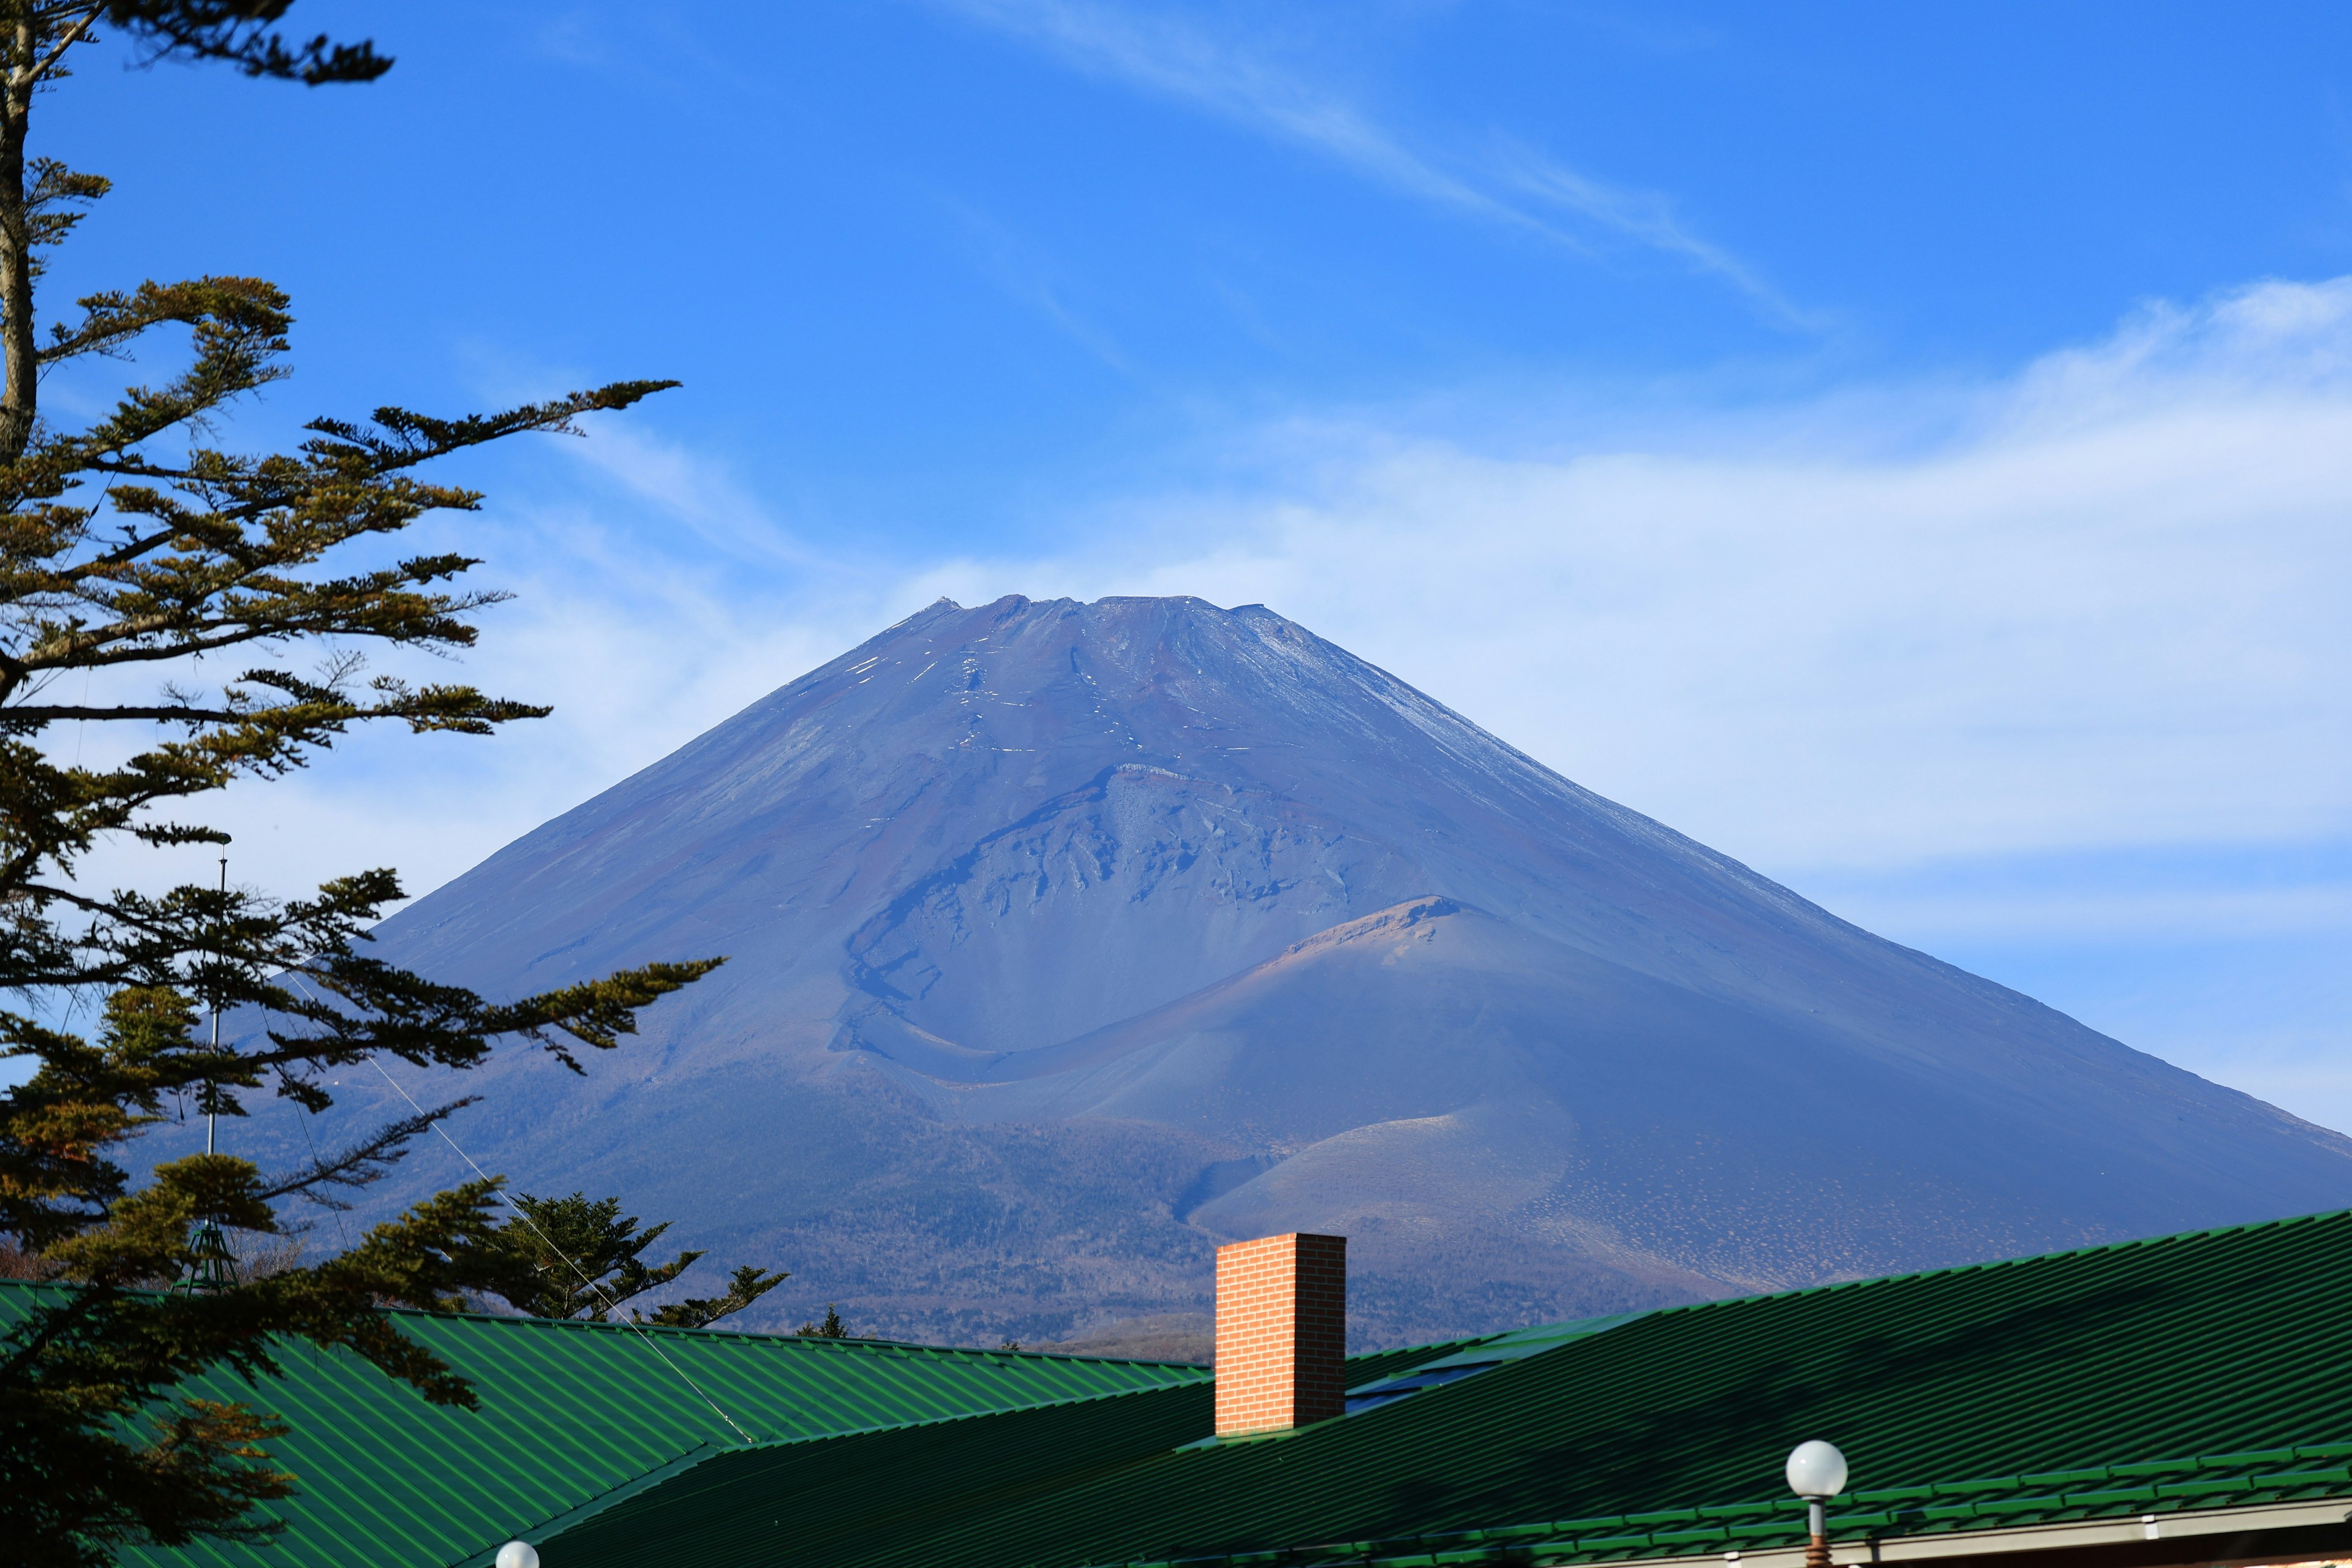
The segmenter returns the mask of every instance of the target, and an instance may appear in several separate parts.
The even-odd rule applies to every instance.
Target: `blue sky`
[[[293,26],[373,37],[400,64],[373,87],[309,92],[173,68],[128,73],[107,45],[40,111],[36,147],[118,182],[50,281],[50,294],[202,270],[264,274],[296,296],[298,374],[231,432],[258,442],[306,415],[395,402],[448,411],[634,374],[688,384],[583,442],[546,440],[469,462],[489,510],[433,531],[475,542],[520,601],[499,611],[471,672],[560,713],[497,744],[358,742],[296,783],[230,803],[240,879],[287,889],[362,860],[400,864],[421,890],[933,596],[1165,592],[1270,605],[1404,676],[1565,773],[1744,859],[1868,927],[2022,988],[2124,1039],[2337,1127],[2352,1127],[2352,641],[2343,613],[2352,553],[2352,15],[2340,7],[1397,5],[872,4],[462,6],[303,2]],[[61,411],[105,390],[87,374],[51,388]]]

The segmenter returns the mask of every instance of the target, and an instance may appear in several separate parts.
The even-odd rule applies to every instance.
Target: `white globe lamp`
[[[495,1561],[495,1568],[539,1568],[540,1559],[536,1550],[529,1543],[520,1540],[512,1540],[499,1549]]]
[[[1810,1440],[1793,1449],[1786,1461],[1785,1475],[1790,1489],[1807,1501],[1809,1539],[1805,1557],[1805,1568],[1831,1568],[1824,1514],[1824,1500],[1843,1492],[1848,1479],[1848,1461],[1840,1450],[1826,1441]]]
[[[1789,1486],[1798,1496],[1811,1500],[1832,1498],[1843,1491],[1848,1477],[1848,1462],[1841,1451],[1827,1441],[1812,1440],[1799,1445],[1788,1457],[1785,1473]]]

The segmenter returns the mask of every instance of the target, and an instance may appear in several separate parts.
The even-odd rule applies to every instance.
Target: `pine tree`
[[[577,1191],[566,1198],[542,1198],[522,1194],[515,1200],[520,1214],[499,1233],[529,1280],[507,1291],[509,1303],[533,1316],[606,1321],[623,1304],[677,1279],[706,1254],[700,1250],[684,1250],[668,1263],[648,1267],[640,1257],[670,1226],[665,1221],[640,1231],[638,1218],[622,1215],[619,1197],[590,1200]],[[648,1317],[631,1310],[632,1321],[677,1327],[701,1327],[747,1307],[790,1276],[749,1267],[735,1269],[727,1293],[718,1298],[687,1300],[664,1305]]]
[[[848,1337],[845,1327],[834,1304],[829,1303],[827,1312],[822,1322],[805,1321],[795,1331],[797,1336],[839,1339]]]
[[[295,1485],[266,1455],[280,1424],[258,1408],[180,1397],[174,1386],[208,1369],[267,1383],[285,1345],[342,1346],[440,1404],[472,1405],[469,1386],[377,1310],[381,1302],[446,1308],[474,1292],[525,1289],[491,1209],[496,1182],[475,1182],[422,1203],[339,1256],[206,1290],[140,1290],[189,1273],[209,1226],[277,1234],[280,1205],[371,1182],[451,1104],[423,1111],[297,1170],[270,1175],[226,1154],[173,1160],[135,1185],[115,1155],[173,1097],[230,1117],[264,1089],[320,1111],[334,1070],[387,1055],[419,1067],[471,1067],[503,1038],[534,1042],[576,1071],[579,1049],[614,1047],[644,1007],[718,961],[659,964],[499,1005],[370,957],[366,928],[403,892],[392,870],[362,870],[289,900],[202,883],[152,894],[94,889],[74,873],[100,843],[226,844],[202,805],[233,781],[279,778],[359,725],[387,721],[414,732],[482,735],[546,710],[457,684],[415,684],[366,668],[368,648],[461,650],[475,642],[474,613],[503,596],[457,585],[477,561],[454,552],[383,561],[374,544],[429,513],[473,511],[478,495],[417,477],[433,458],[628,406],[669,383],[630,381],[491,414],[445,419],[385,406],[365,420],[318,418],[294,451],[241,453],[212,444],[236,401],[286,374],[288,296],[258,278],[209,277],[93,293],[44,334],[35,314],[43,262],[109,183],[27,149],[32,109],[102,26],[152,58],[219,61],[257,79],[319,85],[370,81],[392,64],[366,44],[289,43],[273,30],[290,0],[0,0],[0,1052],[35,1069],[0,1101],[0,1234],[17,1270],[51,1282],[0,1341],[0,1542],[14,1564],[100,1565],[124,1544],[261,1538],[249,1507]],[[87,355],[126,355],[156,332],[187,333],[187,366],[77,429],[53,424],[38,405],[43,372]],[[146,738],[126,762],[82,767],[49,740],[66,723],[113,726]],[[197,1026],[210,1006],[266,1021],[215,1055]],[[61,1022],[84,997],[100,1022],[89,1038]]]

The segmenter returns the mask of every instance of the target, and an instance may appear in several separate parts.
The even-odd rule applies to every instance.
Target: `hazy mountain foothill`
[[[2352,1205],[2352,1141],[2129,1048],[2023,995],[1867,933],[1672,829],[1578,787],[1410,687],[1261,605],[1223,610],[1194,598],[1008,599],[970,609],[944,600],[774,692],[656,763],[526,836],[378,928],[383,957],[492,995],[543,990],[649,960],[728,954],[728,964],[649,1014],[644,1036],[567,1075],[519,1051],[467,1076],[485,1101],[449,1124],[470,1155],[527,1191],[613,1193],[713,1257],[792,1270],[793,1279],[730,1324],[783,1331],[833,1304],[859,1334],[1204,1357],[1213,1248],[1223,1241],[1296,1228],[1346,1234],[1358,1348],[2245,1221]],[[281,1102],[231,1129],[233,1146],[268,1161],[304,1147],[303,1113]],[[368,1195],[363,1221],[448,1184],[443,1152],[423,1150]],[[380,1085],[345,1075],[318,1142],[395,1108]]]

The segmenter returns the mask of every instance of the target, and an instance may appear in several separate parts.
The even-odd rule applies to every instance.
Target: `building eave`
[[[1870,1564],[2008,1557],[2020,1554],[2065,1553],[2038,1560],[2054,1568],[2082,1553],[2084,1560],[2142,1564],[2273,1562],[2352,1550],[2352,1494],[2322,1500],[2042,1523],[1996,1529],[1885,1535],[1832,1543],[1832,1561],[1843,1568]],[[1534,1568],[1692,1568],[1692,1564],[1717,1561],[1735,1568],[1803,1568],[1804,1548],[1799,1546],[1720,1553],[1635,1556],[1610,1559],[1572,1552],[1547,1555],[1539,1546],[1527,1553]],[[1469,1553],[1427,1553],[1371,1560],[1374,1568],[1406,1568],[1467,1557]],[[2221,1551],[2234,1537],[2239,1549]]]

